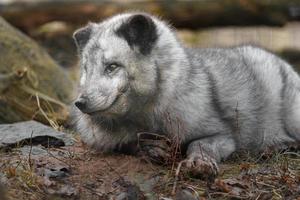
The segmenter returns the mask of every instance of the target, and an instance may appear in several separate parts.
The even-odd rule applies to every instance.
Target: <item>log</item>
[[[44,123],[48,123],[55,125],[66,120],[68,116],[68,111],[67,104],[70,103],[73,97],[74,89],[73,83],[64,70],[53,61],[48,54],[31,39],[7,23],[4,19],[0,17],[0,123],[7,123],[35,119]]]
[[[149,0],[139,1],[133,0],[125,1],[115,0],[111,1],[99,0],[58,0],[54,1],[50,0],[7,0],[0,4],[0,14],[12,24],[25,30],[38,26],[47,22],[57,20],[70,22],[76,25],[81,25],[91,21],[99,21],[114,14],[130,10],[141,10],[153,13],[162,16],[172,22],[173,25],[178,28],[188,28],[195,29],[201,27],[228,25],[270,25],[279,26],[283,25],[290,20],[298,20],[300,16],[300,0],[274,0],[270,1],[254,0],[225,0],[221,1],[213,0],[193,0],[183,1],[177,0],[153,1]]]

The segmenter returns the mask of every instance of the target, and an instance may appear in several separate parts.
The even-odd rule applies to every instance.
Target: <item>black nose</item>
[[[75,102],[75,106],[80,110],[83,112],[85,112],[87,105],[87,100],[86,99],[81,97],[82,98],[80,98]]]

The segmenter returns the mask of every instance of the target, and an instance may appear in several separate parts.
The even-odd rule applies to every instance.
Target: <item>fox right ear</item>
[[[93,25],[94,24],[90,23],[88,25],[75,31],[73,34],[73,38],[77,47],[79,51],[80,52],[81,52],[89,40],[91,36],[92,32]]]
[[[146,55],[150,53],[155,43],[158,38],[158,35],[156,26],[154,22],[150,16],[145,14],[134,14],[116,30],[116,34],[121,37],[125,39],[131,47],[133,46],[137,46],[142,54]]]

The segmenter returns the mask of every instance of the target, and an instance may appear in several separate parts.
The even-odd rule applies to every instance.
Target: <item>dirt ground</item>
[[[0,174],[1,182],[5,183],[4,189],[5,197],[0,195],[0,199],[25,200],[47,199],[51,200],[66,199],[121,199],[122,195],[129,194],[128,199],[156,199],[171,198],[180,199],[180,193],[187,191],[196,199],[273,199],[300,200],[300,154],[296,151],[287,151],[274,153],[255,158],[247,155],[241,157],[235,156],[220,165],[220,175],[212,182],[196,179],[186,172],[183,166],[177,176],[176,171],[179,162],[171,163],[165,166],[153,164],[143,157],[122,154],[106,155],[94,153],[87,149],[78,139],[74,146],[47,149],[43,147],[29,147],[23,150],[15,149],[0,154]]]

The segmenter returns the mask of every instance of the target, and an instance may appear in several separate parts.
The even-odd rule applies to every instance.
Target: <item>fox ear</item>
[[[92,33],[93,24],[91,23],[88,24],[88,25],[75,31],[73,34],[73,38],[77,47],[79,51],[80,52],[81,52],[89,40]]]
[[[158,37],[157,33],[156,26],[150,16],[149,16],[142,14],[137,14],[132,16],[117,29],[116,33],[118,36],[123,38],[128,42],[129,46],[134,47],[132,46],[137,46],[142,54],[146,55],[150,53]]]

